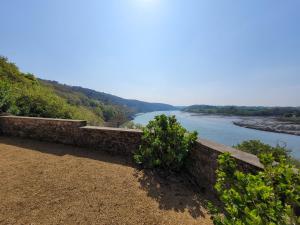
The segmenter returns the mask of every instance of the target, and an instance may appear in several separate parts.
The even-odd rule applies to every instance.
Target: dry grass
[[[193,224],[212,224],[206,212],[201,205],[202,201],[201,197],[195,193],[184,179],[173,176],[163,179],[158,176],[137,170],[124,159],[83,149],[22,139],[0,137],[0,224],[115,224],[170,224],[174,225]]]

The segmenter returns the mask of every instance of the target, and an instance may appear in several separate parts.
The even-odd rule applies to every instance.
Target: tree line
[[[220,106],[200,105],[193,105],[183,109],[183,111],[195,113],[212,114],[228,115],[247,116],[273,116],[287,118],[300,118],[300,107],[277,107],[249,106]]]

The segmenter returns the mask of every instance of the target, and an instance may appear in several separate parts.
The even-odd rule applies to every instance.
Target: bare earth
[[[124,224],[170,224],[174,225],[213,224],[202,205],[202,197],[195,193],[191,187],[184,179],[170,176],[166,179],[139,171],[130,165],[125,159],[96,152],[68,146],[46,143],[23,139],[0,137],[0,224],[105,224],[109,225]]]

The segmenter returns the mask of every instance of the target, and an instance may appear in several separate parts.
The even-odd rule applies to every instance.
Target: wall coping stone
[[[212,141],[200,138],[199,137],[198,141],[201,145],[205,146],[220,153],[224,153],[227,152],[231,154],[231,156],[239,160],[255,166],[262,169],[264,168],[260,161],[258,157],[252,154],[227,146],[222,144],[216,143]]]
[[[107,127],[93,126],[82,126],[84,127],[80,127],[80,129],[85,129],[90,130],[88,129],[95,130],[99,130],[106,131],[104,130],[110,131],[125,132],[138,133],[142,133],[142,131],[140,130],[134,129],[118,128]]]

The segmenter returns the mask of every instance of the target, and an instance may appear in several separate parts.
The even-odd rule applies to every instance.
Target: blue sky
[[[0,54],[6,56],[24,71],[33,73],[39,77],[73,85],[78,85],[124,97],[156,102],[163,102],[179,105],[199,104],[232,105],[261,105],[300,106],[300,1],[296,0],[250,0],[246,1],[228,0],[103,0],[1,0]]]

